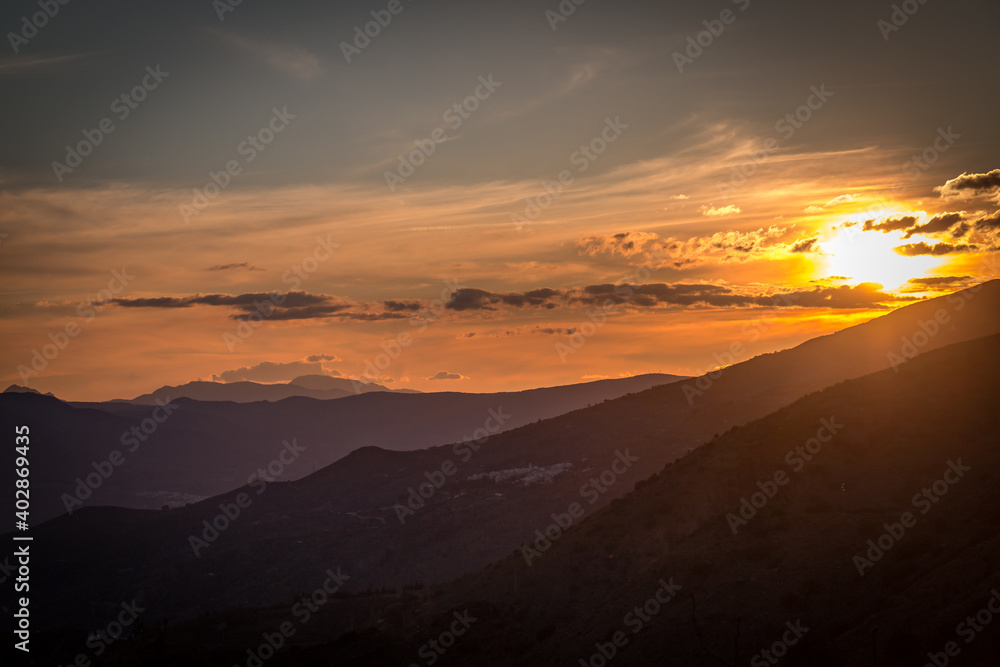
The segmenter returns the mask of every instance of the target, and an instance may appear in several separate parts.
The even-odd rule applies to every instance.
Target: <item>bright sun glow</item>
[[[825,276],[844,276],[853,284],[864,282],[879,283],[887,290],[898,291],[909,279],[923,277],[947,261],[940,257],[926,256],[906,257],[893,250],[902,245],[930,240],[918,235],[904,240],[901,232],[861,232],[858,227],[840,230],[837,236],[820,244],[824,257],[823,263]]]

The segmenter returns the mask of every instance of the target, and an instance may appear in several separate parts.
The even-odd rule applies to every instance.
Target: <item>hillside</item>
[[[106,505],[152,509],[195,502],[242,486],[251,474],[280,455],[286,442],[294,441],[301,450],[294,462],[271,474],[278,479],[298,479],[365,446],[408,451],[475,436],[488,422],[493,434],[679,379],[673,375],[652,374],[549,388],[491,394],[374,392],[323,401],[305,397],[292,397],[280,401],[248,403],[172,400],[170,409],[120,402],[96,403],[64,403],[53,398],[23,393],[0,393],[0,427],[11,430],[17,424],[30,424],[38,440],[47,444],[33,463],[32,484],[38,495],[31,504],[37,522],[65,513],[67,503],[75,510],[85,506]],[[95,488],[76,491],[83,480],[107,461],[116,450],[124,461]],[[503,424],[490,419],[491,410],[504,413]],[[13,469],[4,467],[3,477],[12,481]]]
[[[999,413],[996,398],[1000,389],[1000,335],[956,345],[923,356],[897,372],[885,371],[837,385],[726,434],[667,467],[606,508],[560,535],[529,567],[521,550],[471,576],[429,591],[338,599],[268,663],[273,665],[394,664],[418,654],[421,645],[447,628],[452,612],[469,612],[477,621],[436,663],[442,665],[542,665],[586,662],[620,633],[614,659],[618,665],[683,665],[768,664],[762,654],[784,638],[795,638],[781,665],[913,665],[954,642],[966,665],[987,665],[1000,651],[998,626],[966,621],[984,609],[1000,584],[1000,485]],[[248,615],[219,614],[144,635],[121,656],[164,665],[194,643],[207,648],[200,664],[239,660],[239,647],[255,645],[253,637],[287,617],[288,608],[280,605]],[[742,500],[758,493],[756,513],[739,522]],[[662,589],[673,598],[639,610]],[[209,635],[224,622],[229,640]],[[155,645],[166,651],[156,663],[148,649]],[[812,447],[811,460],[804,458],[802,447]]]
[[[219,502],[231,502],[237,492],[166,512],[126,512],[97,508],[80,512],[40,528],[56,553],[64,554],[52,566],[64,571],[88,574],[58,581],[62,600],[91,601],[112,598],[128,590],[147,589],[158,601],[151,614],[178,618],[213,610],[270,604],[309,584],[311,573],[334,561],[355,573],[346,591],[419,583],[430,584],[475,571],[532,538],[536,529],[548,525],[552,509],[580,501],[582,486],[591,485],[581,509],[587,515],[630,490],[636,482],[738,422],[759,418],[781,406],[790,392],[807,393],[844,379],[846,374],[865,364],[886,367],[886,350],[877,344],[890,345],[944,303],[944,299],[912,306],[869,323],[725,370],[702,397],[704,404],[689,407],[682,382],[625,397],[490,437],[476,451],[457,445],[403,453],[366,447],[305,479],[286,484],[271,484],[237,524],[197,558],[187,539],[218,512]],[[971,299],[952,329],[940,333],[934,343],[965,338],[981,328],[998,328],[996,283]],[[451,461],[455,467],[442,486],[411,514],[398,510],[411,502],[413,492]],[[523,468],[543,468],[556,472],[550,483],[522,484],[517,476],[496,482],[482,474],[502,477]],[[90,604],[69,604],[53,612],[52,623],[70,623],[94,613]],[[625,453],[635,460],[606,486],[590,483]],[[757,396],[755,401],[730,399],[740,385]],[[372,393],[379,398],[399,401],[424,398]],[[268,585],[257,584],[265,571]]]

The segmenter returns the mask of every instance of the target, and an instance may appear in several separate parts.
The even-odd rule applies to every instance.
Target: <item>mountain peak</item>
[[[55,398],[54,394],[50,392],[43,393],[33,388],[13,384],[5,389],[3,393],[22,393],[42,395]]]

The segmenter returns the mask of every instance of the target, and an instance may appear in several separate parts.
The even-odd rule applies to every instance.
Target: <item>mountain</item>
[[[273,402],[296,396],[301,396],[322,400],[335,399],[362,393],[399,391],[405,393],[419,393],[412,390],[392,390],[380,384],[354,381],[348,379],[317,375],[299,376],[288,383],[264,384],[246,381],[226,383],[202,381],[194,381],[178,386],[164,386],[151,393],[141,395],[127,401],[134,404],[154,405],[159,401],[173,400],[184,398],[201,401],[226,401],[240,403],[267,401]]]
[[[840,383],[721,436],[667,466],[604,509],[564,530],[555,526],[570,509],[552,504],[548,523],[525,522],[526,531],[537,526],[551,537],[529,539],[502,560],[447,585],[336,596],[304,621],[294,613],[297,594],[258,609],[234,608],[140,634],[115,655],[124,664],[168,665],[183,659],[192,665],[243,664],[287,620],[295,632],[267,663],[276,666],[409,664],[433,656],[435,665],[549,665],[553,664],[690,665],[772,664],[846,667],[945,664],[994,664],[1000,649],[994,610],[1000,598],[1000,454],[996,434],[1000,429],[1000,336],[990,336],[932,351],[899,368]],[[213,564],[214,577],[202,577],[210,597],[241,583],[237,571],[262,567],[255,550]],[[304,592],[320,587],[327,571],[357,577],[378,558],[347,564],[328,550],[301,578]],[[322,548],[314,538],[299,545],[285,541],[284,555],[298,561]],[[257,581],[258,588],[286,578],[287,560]],[[177,581],[192,585],[184,568],[176,572]],[[431,523],[425,540],[441,539]],[[237,590],[253,595],[249,581]],[[314,530],[321,533],[324,522],[317,516]],[[133,517],[117,517],[120,528]]]
[[[35,389],[15,384],[12,384],[5,389],[3,393],[24,393],[49,396],[54,396],[52,393],[48,392],[44,394]]]
[[[36,523],[81,506],[106,505],[153,509],[193,502],[240,487],[253,473],[282,455],[288,464],[274,465],[270,474],[279,479],[300,478],[365,446],[407,451],[475,437],[491,429],[491,435],[612,398],[678,380],[677,376],[655,374],[524,391],[492,394],[370,392],[329,401],[296,396],[275,402],[237,403],[174,399],[165,407],[121,402],[68,404],[55,399],[29,394],[0,394],[0,426],[11,431],[18,424],[29,424],[37,440],[47,444],[32,467],[32,486],[37,492],[31,503]],[[300,448],[294,461],[284,452],[286,441]],[[122,462],[109,468],[106,464],[116,450]],[[5,467],[2,477],[13,485],[13,468]],[[86,478],[97,473],[91,485]],[[492,419],[491,411],[503,417]]]
[[[352,574],[348,592],[442,582],[462,574],[471,574],[531,540],[552,522],[551,516],[578,502],[583,516],[593,514],[672,461],[739,424],[756,420],[806,395],[856,376],[890,367],[898,350],[929,326],[928,318],[948,319],[938,330],[915,343],[920,351],[974,338],[982,331],[1000,332],[1000,283],[909,306],[862,325],[778,353],[762,356],[696,380],[677,382],[490,436],[473,449],[469,442],[401,453],[367,446],[302,480],[233,491],[168,513],[88,508],[38,528],[52,552],[63,555],[50,568],[69,573],[58,581],[59,596],[67,603],[48,617],[51,624],[83,623],[89,608],[74,601],[107,600],[130,590],[144,590],[156,600],[149,618],[185,618],[207,612],[278,604],[297,591],[310,590],[315,574],[337,564]],[[243,492],[254,501],[210,547],[195,554],[190,539]],[[429,396],[376,393],[321,403],[329,407],[363,399],[402,404]],[[216,425],[219,404],[183,404],[192,414],[209,405],[203,420]],[[422,502],[413,496],[423,483],[437,486]],[[242,409],[241,420],[267,405],[222,406]],[[420,423],[412,413],[398,418],[405,425]],[[904,373],[911,361],[887,372],[895,376]]]

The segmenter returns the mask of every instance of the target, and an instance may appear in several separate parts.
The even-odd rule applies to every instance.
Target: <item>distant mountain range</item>
[[[186,398],[201,401],[226,401],[240,403],[267,401],[277,401],[296,396],[325,400],[365,393],[376,392],[421,393],[410,389],[392,389],[373,382],[367,383],[356,380],[320,375],[304,375],[296,378],[287,383],[264,384],[246,381],[225,383],[204,381],[196,381],[178,386],[165,386],[151,393],[140,395],[128,401],[135,404],[154,405],[158,401]]]
[[[677,664],[731,664],[748,660],[781,625],[778,617],[822,619],[812,652],[787,664],[875,664],[857,647],[905,645],[908,628],[874,617],[878,595],[901,608],[934,593],[916,574],[947,576],[941,588],[966,587],[959,601],[970,604],[996,573],[996,485],[982,482],[997,476],[995,399],[1000,368],[1000,282],[915,304],[872,321],[698,378],[670,383],[491,436],[474,449],[467,442],[405,452],[366,447],[299,481],[246,487],[166,513],[89,507],[36,528],[36,539],[48,546],[39,567],[54,575],[41,584],[41,599],[61,601],[38,611],[42,627],[87,627],[100,621],[102,607],[142,590],[148,622],[210,616],[149,635],[131,648],[158,665],[181,659],[177,653],[151,651],[149,647],[214,646],[190,664],[242,662],[246,645],[289,611],[287,601],[319,584],[326,569],[341,567],[351,578],[314,628],[296,637],[296,649],[274,656],[274,665],[403,663],[452,610],[467,606],[487,620],[441,664],[573,664],[614,634],[627,610],[654,594],[659,579],[673,577],[686,588],[657,624],[657,639],[635,640],[624,664],[643,664],[676,648]],[[852,579],[851,550],[858,551],[955,457],[976,461],[972,497],[922,524],[942,532],[980,511],[968,529],[933,547],[920,536],[898,554],[922,554],[901,572],[879,568],[860,585]],[[727,518],[781,469],[790,470],[789,454],[819,435],[823,420],[844,426],[812,467],[804,466],[779,499],[734,536]],[[218,407],[230,405],[222,424],[236,425],[266,405],[180,403],[203,422],[220,422]],[[242,492],[252,501],[221,535],[195,550],[192,537],[207,537],[205,525],[238,500]],[[319,403],[327,407],[377,397],[383,409],[428,396],[375,393]],[[882,625],[887,634],[866,638],[861,621]],[[916,619],[919,636],[932,636],[926,620]],[[19,395],[18,399],[40,405],[52,399]],[[311,412],[283,414],[293,424]],[[576,607],[595,610],[592,615],[565,612]],[[527,546],[541,556],[526,563]]]
[[[49,523],[40,538],[74,574],[54,581],[46,600],[62,591],[61,603],[132,596],[139,585],[150,623],[163,611],[215,607],[209,615],[143,631],[111,653],[120,664],[173,665],[245,664],[248,654],[285,621],[296,623],[294,637],[267,662],[278,667],[408,664],[457,618],[475,619],[435,664],[492,666],[602,664],[591,656],[613,656],[620,665],[764,665],[781,652],[782,664],[821,667],[922,664],[954,641],[967,665],[989,665],[1000,652],[1000,636],[976,615],[996,597],[1000,573],[1000,455],[996,435],[1000,428],[1000,336],[990,336],[934,350],[901,367],[838,384],[720,436],[650,477],[592,516],[569,525],[571,506],[549,494],[534,497],[546,506],[527,518],[514,498],[517,485],[489,483],[479,499],[470,483],[456,483],[433,517],[419,523],[420,542],[428,545],[449,536],[448,513],[475,513],[480,530],[467,528],[461,542],[469,547],[493,538],[501,515],[520,525],[524,538],[491,564],[449,584],[368,591],[334,598],[300,626],[292,614],[295,599],[320,585],[332,570],[360,581],[391,552],[378,538],[369,540],[370,551],[346,552],[338,545],[345,535],[378,528],[365,511],[352,532],[316,504],[304,480],[263,494],[199,559],[183,557],[184,528],[211,509],[161,514],[100,510]],[[294,508],[311,517],[308,532],[271,516]],[[420,556],[406,539],[391,543],[411,560]],[[171,548],[170,557],[146,559],[157,548]],[[120,569],[127,562],[143,564],[143,573]],[[574,492],[582,478],[564,481]],[[262,604],[265,588],[274,602]]]
[[[169,411],[157,405],[118,401],[102,403],[67,403],[31,393],[0,394],[0,425],[12,431],[16,424],[30,424],[38,441],[46,443],[45,453],[32,470],[32,508],[37,522],[81,506],[103,505],[158,509],[164,505],[175,506],[223,493],[246,483],[249,476],[278,457],[288,441],[301,449],[296,459],[274,476],[279,479],[297,479],[364,447],[411,450],[497,433],[679,379],[676,375],[654,374],[523,391],[491,394],[370,392],[326,401],[297,395],[277,401],[247,403],[176,398],[164,389],[150,395],[171,399]],[[100,484],[80,486],[118,450],[123,461]],[[308,376],[295,386],[308,390],[337,379]],[[3,467],[1,474],[13,484],[13,468]],[[216,385],[221,392],[230,385]]]

